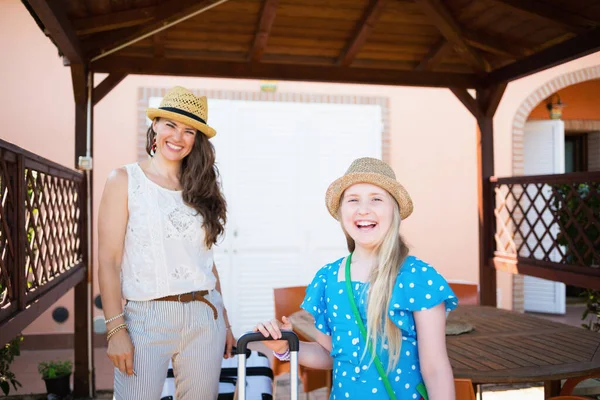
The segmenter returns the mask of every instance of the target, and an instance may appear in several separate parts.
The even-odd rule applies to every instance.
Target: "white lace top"
[[[162,187],[150,180],[137,163],[125,165],[128,176],[128,208],[129,216],[125,238],[121,271],[122,293],[125,299],[139,301],[149,300],[169,295],[180,294],[198,290],[211,290],[215,287],[216,279],[212,272],[213,260],[213,251],[208,249],[204,243],[205,233],[202,226],[203,218],[191,207],[184,203],[181,191],[173,191]]]

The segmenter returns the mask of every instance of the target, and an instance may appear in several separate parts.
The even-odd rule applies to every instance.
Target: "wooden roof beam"
[[[600,51],[600,28],[588,32],[543,50],[499,69],[493,71],[481,79],[482,86],[490,86],[495,84],[509,82],[538,72],[572,60]]]
[[[581,33],[593,28],[600,26],[600,22],[589,19],[580,15],[575,14],[551,4],[546,3],[542,3],[532,0],[522,1],[524,0],[491,0],[496,3],[528,16],[532,16],[543,19],[561,27],[568,31],[576,33]]]
[[[73,25],[78,35],[84,35],[131,27],[139,25],[154,19],[156,16],[157,6],[141,8],[105,14],[101,15],[73,20]]]
[[[530,50],[514,44],[513,43],[494,36],[488,35],[481,32],[465,31],[464,36],[465,42],[472,47],[485,51],[512,59],[519,59],[532,53]]]
[[[448,73],[421,71],[407,71],[388,69],[360,68],[344,68],[333,66],[314,66],[294,64],[274,63],[259,63],[215,61],[192,59],[154,59],[147,57],[135,57],[112,55],[97,61],[92,64],[94,71],[100,73],[110,73],[119,72],[131,74],[229,78],[250,79],[272,79],[296,81],[305,81],[385,85],[439,87],[453,87],[474,88],[476,83],[476,76],[472,74]]]
[[[99,102],[127,76],[127,74],[119,72],[117,73],[111,73],[97,86],[93,90],[92,98],[92,102],[94,106]]]
[[[278,0],[264,0],[258,26],[256,31],[252,49],[250,50],[249,59],[256,62],[259,61],[263,54],[267,45],[273,23],[275,19],[278,5]]]
[[[227,1],[228,0],[172,0],[172,1],[161,3],[156,10],[156,15],[162,17],[140,27],[125,30],[110,32],[106,34],[106,38],[97,44],[99,50],[91,56],[92,61],[99,59],[155,34],[185,20],[195,16]]]
[[[416,66],[415,70],[418,71],[432,70],[447,56],[451,54],[453,50],[452,46],[446,39],[442,38],[437,42],[434,45],[428,52],[422,61]]]
[[[461,27],[460,27],[444,4],[439,0],[416,0],[426,14],[444,37],[454,46],[455,50],[462,54],[475,72],[482,73],[490,70],[490,67],[486,60],[475,50],[466,43]]]
[[[85,63],[85,58],[83,54],[82,47],[73,27],[69,21],[67,16],[63,9],[55,1],[37,0],[28,0],[28,4],[44,26],[46,35],[50,37],[54,42],[63,56],[69,59],[70,62],[77,63]]]
[[[386,4],[387,0],[371,0],[359,22],[357,25],[351,40],[349,41],[339,57],[337,61],[337,65],[349,66],[354,60],[362,47],[371,33],[375,24],[376,24],[380,17]]]

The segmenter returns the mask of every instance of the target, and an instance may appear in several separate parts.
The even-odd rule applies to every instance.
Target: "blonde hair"
[[[367,342],[371,342],[372,349],[376,349],[379,338],[383,338],[388,347],[389,358],[387,372],[391,372],[399,360],[402,343],[402,337],[400,329],[389,319],[388,311],[394,286],[402,263],[408,254],[408,248],[399,232],[401,221],[399,207],[394,200],[394,210],[390,227],[377,248],[377,266],[371,269],[369,280],[370,286],[367,305]],[[355,242],[348,234],[342,224],[342,228],[345,234],[349,251],[353,252],[355,248]]]

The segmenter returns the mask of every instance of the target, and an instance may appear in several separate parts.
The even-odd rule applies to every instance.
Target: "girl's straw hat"
[[[205,96],[199,97],[195,96],[192,92],[180,86],[176,86],[168,91],[162,100],[158,109],[154,108],[147,108],[147,117],[152,120],[158,117],[171,119],[175,121],[180,122],[195,128],[210,138],[214,137],[216,133],[215,129],[207,125],[208,115],[208,110],[207,99]]]
[[[405,219],[413,212],[413,204],[410,196],[406,190],[401,184],[397,182],[396,177],[392,169],[387,164],[380,160],[369,157],[356,159],[350,166],[344,175],[333,182],[326,191],[326,204],[330,214],[336,219],[340,219],[338,214],[340,203],[340,199],[344,191],[349,187],[358,183],[369,183],[381,187],[390,193],[398,203],[400,212],[401,219]]]

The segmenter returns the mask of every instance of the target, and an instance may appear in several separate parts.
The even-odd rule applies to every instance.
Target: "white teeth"
[[[377,224],[374,222],[369,222],[361,221],[356,223],[358,224],[356,225],[361,226],[369,226]]]
[[[166,143],[168,144],[166,145],[174,150],[180,150],[184,147],[180,146],[177,146],[170,143]]]

